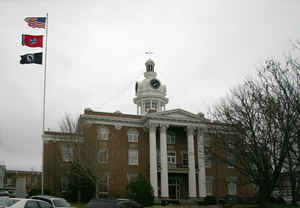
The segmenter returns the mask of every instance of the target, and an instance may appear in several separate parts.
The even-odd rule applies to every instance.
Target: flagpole
[[[42,135],[44,135],[45,129],[45,109],[46,91],[46,81],[47,57],[47,48],[48,30],[48,13],[46,13],[46,18],[45,31],[46,29],[45,53],[44,60],[45,58],[44,65],[44,83],[43,100],[43,113],[42,130]],[[42,136],[42,166],[41,183],[41,193],[43,196],[44,192],[44,141]]]

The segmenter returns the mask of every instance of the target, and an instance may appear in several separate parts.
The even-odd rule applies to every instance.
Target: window
[[[211,181],[206,181],[206,194],[208,195],[212,195],[213,191],[213,182]]]
[[[128,164],[131,165],[138,165],[138,150],[129,149],[128,154]]]
[[[38,184],[38,176],[35,176],[33,180],[33,182],[35,185]]]
[[[128,130],[127,135],[128,133],[128,142],[133,143],[138,143],[138,132],[135,130]]]
[[[229,168],[233,168],[235,167],[231,164],[234,164],[234,155],[231,153],[227,153],[228,167]]]
[[[175,144],[175,134],[172,132],[168,132],[167,137],[167,144]]]
[[[63,176],[62,178],[61,176],[61,189],[62,191],[66,191],[68,189],[69,185],[69,178],[67,176]]]
[[[188,153],[186,152],[182,152],[181,155],[181,160],[182,166],[183,168],[187,168],[188,166]]]
[[[138,176],[138,174],[128,174],[128,183],[132,182],[133,181],[137,180]]]
[[[205,136],[204,139],[204,144],[205,148],[209,148],[210,146],[210,138],[207,136]]]
[[[157,102],[152,101],[152,109],[157,110]]]
[[[228,185],[228,195],[236,195],[237,191],[236,183],[233,182],[229,182]]]
[[[148,112],[150,109],[150,101],[147,101],[145,104],[145,112]]]
[[[101,127],[100,129],[99,127],[97,134],[97,138],[101,140],[108,140],[109,138],[109,129],[107,128]]]
[[[73,149],[71,145],[69,144],[63,144],[61,147],[62,154],[62,158],[64,162],[69,162],[73,160]]]
[[[99,192],[106,193],[108,192],[109,182],[109,176],[107,175],[105,175],[101,177],[99,181]]]
[[[206,194],[209,195],[213,195],[213,185],[214,177],[212,176],[207,176],[206,179]]]
[[[207,168],[211,168],[211,159],[209,154],[207,153],[205,156],[205,167]]]
[[[41,208],[51,208],[51,205],[49,203],[42,201],[40,201],[38,202]]]
[[[28,200],[30,201],[27,201],[24,207],[25,208],[39,208],[39,207],[36,201]]]
[[[66,201],[65,199],[54,199],[53,201],[54,207],[71,207],[71,204]]]
[[[31,176],[27,176],[26,178],[26,182],[27,184],[31,184]]]
[[[168,151],[167,155],[168,157],[168,167],[171,168],[176,168],[176,152],[174,151]]]
[[[109,153],[108,149],[105,147],[101,147],[100,149],[99,147],[98,154],[98,162],[101,163],[108,163]]]

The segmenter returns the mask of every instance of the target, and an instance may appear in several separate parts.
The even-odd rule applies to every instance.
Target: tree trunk
[[[81,189],[79,187],[78,192],[78,201],[80,204],[81,200]]]

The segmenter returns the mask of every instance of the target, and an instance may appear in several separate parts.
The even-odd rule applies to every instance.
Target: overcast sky
[[[23,19],[32,16],[45,16],[48,11],[49,19],[46,100],[46,128],[58,131],[58,123],[67,112],[76,117],[88,107],[98,111],[113,112],[118,110],[124,113],[136,114],[136,107],[133,102],[135,81],[143,80],[144,64],[147,59],[145,51],[153,51],[152,59],[156,62],[155,69],[161,82],[167,85],[167,95],[169,99],[168,109],[180,108],[193,113],[207,113],[208,108],[246,77],[254,74],[256,69],[268,58],[285,56],[291,50],[291,42],[300,38],[300,0],[294,0],[149,0],[77,0],[37,0],[0,0],[0,49],[1,55],[0,72],[0,160],[8,169],[31,170],[41,170],[42,146],[41,138],[42,128],[43,76],[44,68],[39,65],[19,65],[20,55],[39,51],[43,49],[25,47],[21,45],[21,34],[43,35],[45,30],[29,28]]]

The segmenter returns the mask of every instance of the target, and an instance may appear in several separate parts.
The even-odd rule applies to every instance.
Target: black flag
[[[27,54],[21,56],[20,64],[33,64],[31,63],[38,64],[42,64],[42,52],[39,53]]]

